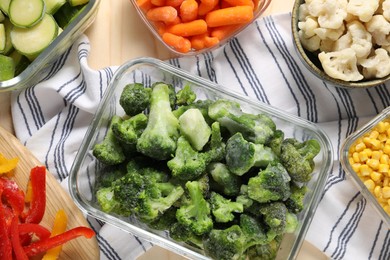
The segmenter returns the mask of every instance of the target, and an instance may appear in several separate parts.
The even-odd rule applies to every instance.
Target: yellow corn
[[[386,212],[390,215],[390,119],[386,119],[377,124],[373,129],[356,140],[349,150],[349,162],[352,168],[357,174],[367,188],[376,198],[379,204],[383,207]]]

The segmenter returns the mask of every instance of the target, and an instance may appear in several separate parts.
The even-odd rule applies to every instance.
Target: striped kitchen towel
[[[390,259],[390,234],[388,229],[346,176],[339,163],[339,150],[344,139],[350,134],[390,104],[389,84],[370,89],[350,90],[333,87],[315,77],[301,64],[292,44],[290,24],[291,13],[287,13],[260,18],[222,48],[198,56],[172,59],[167,61],[173,65],[210,80],[235,91],[247,95],[318,124],[329,136],[332,142],[334,151],[334,166],[326,185],[324,193],[309,230],[306,239],[333,259]],[[83,36],[55,63],[45,80],[27,89],[12,93],[12,111],[16,135],[48,168],[66,188],[68,175],[78,148],[105,89],[117,67],[109,67],[97,71],[89,68],[87,58],[90,46],[87,38]],[[89,218],[90,223],[97,233],[101,252],[101,259],[134,259],[150,247],[149,243],[97,220]]]

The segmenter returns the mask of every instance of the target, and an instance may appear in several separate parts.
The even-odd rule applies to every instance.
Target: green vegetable
[[[270,163],[277,160],[277,157],[272,150],[268,147],[261,144],[256,144],[245,140],[242,134],[238,132],[228,139],[226,145],[226,163],[230,171],[237,175],[241,176],[249,171],[253,167],[266,167]]]
[[[320,152],[320,144],[315,140],[309,140],[301,142],[293,138],[287,138],[282,142],[280,159],[282,163],[287,170],[291,177],[293,181],[302,183],[307,182],[311,179],[311,174],[313,171],[315,165],[313,160],[316,155]]]
[[[13,78],[15,73],[15,65],[14,60],[10,57],[3,55],[0,54],[0,81],[3,81],[8,80]]]
[[[191,144],[194,149],[200,152],[209,140],[211,133],[211,129],[205,120],[200,110],[199,109],[191,108],[184,112],[179,118],[179,125],[180,133],[187,138],[187,139]]]
[[[132,116],[142,113],[145,109],[149,107],[150,103],[150,99],[152,90],[139,83],[132,83],[134,84],[129,84],[125,86],[120,96],[119,102],[121,106],[124,110],[127,115]]]
[[[216,222],[220,222],[224,223],[232,221],[235,217],[234,213],[242,213],[243,211],[243,206],[241,203],[232,201],[215,192],[211,192],[211,196],[210,197],[209,202],[211,206],[211,210]]]
[[[136,150],[135,146],[136,146],[138,139],[146,127],[148,119],[146,115],[142,113],[140,113],[129,118],[115,123],[112,126],[112,130],[117,139],[127,144],[132,145],[134,146],[134,150]]]
[[[284,201],[289,198],[291,193],[290,188],[290,181],[291,179],[288,173],[281,163],[276,163],[274,164],[269,164],[265,170],[261,170],[258,175],[249,179],[248,184],[248,196],[252,199],[261,203],[280,200]]]
[[[172,110],[170,104],[170,95],[173,90],[173,87],[164,83],[156,83],[152,85],[152,90],[150,104],[149,120],[145,129],[137,141],[137,150],[141,153],[154,159],[163,160],[170,158],[175,151],[177,146],[176,142],[179,136],[178,126],[179,127],[178,119],[172,114]]]
[[[302,186],[300,187],[293,183],[291,185],[291,194],[289,198],[285,201],[285,203],[289,211],[296,214],[302,211],[304,207],[304,199],[306,194],[308,190],[307,186]]]
[[[113,116],[109,127],[105,137],[102,142],[95,145],[93,149],[93,155],[101,162],[107,165],[112,165],[119,164],[125,161],[126,158],[120,143],[114,134],[112,130],[112,125],[113,125],[122,121],[121,117],[117,116]]]
[[[189,85],[186,85],[176,93],[176,103],[178,106],[189,105],[193,103],[196,99],[196,94]]]
[[[228,196],[236,196],[239,194],[242,182],[240,177],[230,172],[227,166],[224,164],[220,162],[213,162],[215,163],[210,163],[207,168],[207,172],[209,173],[216,184],[215,189]]]
[[[240,132],[244,137],[247,140],[257,144],[263,144],[268,143],[273,136],[276,129],[276,125],[271,118],[264,114],[259,114],[255,115],[242,112],[239,104],[233,101],[228,100],[224,99],[220,99],[215,102],[209,106],[208,112],[210,117],[215,120],[219,122],[222,126],[228,129],[231,135]]]
[[[190,245],[197,247],[201,249],[203,248],[203,245],[202,236],[197,235],[193,232],[191,230],[189,227],[178,222],[174,222],[169,228],[169,233],[170,237],[177,241],[182,242],[184,242]]]
[[[189,199],[184,202],[176,212],[176,215],[178,222],[187,227],[196,235],[201,235],[206,233],[210,231],[213,227],[213,221],[211,217],[210,205],[203,196],[202,188],[202,184],[197,181],[188,181],[185,185],[187,194],[188,192]]]

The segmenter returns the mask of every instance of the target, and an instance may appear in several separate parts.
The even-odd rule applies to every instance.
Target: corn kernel
[[[380,160],[381,156],[383,153],[382,151],[372,151],[372,153],[371,158],[374,159]]]
[[[361,172],[360,171],[361,164],[359,163],[353,163],[351,166],[353,170],[357,173]]]
[[[387,176],[385,176],[383,180],[383,187],[390,186],[389,183],[389,177]]]
[[[366,164],[372,168],[373,170],[377,170],[379,166],[379,160],[375,159],[368,159],[366,163]]]
[[[383,152],[386,154],[390,155],[390,142],[389,144],[385,144],[383,148]]]
[[[387,205],[383,207],[383,208],[387,214],[390,214],[390,206]]]
[[[387,127],[385,122],[383,121],[382,121],[378,123],[376,127],[377,131],[380,133],[384,133],[386,131]]]
[[[387,139],[387,135],[385,134],[379,134],[377,138],[379,141],[383,143],[386,142]]]
[[[389,164],[389,155],[386,154],[382,154],[380,159],[380,163],[385,164]]]
[[[360,162],[361,161],[360,158],[360,153],[364,153],[362,152],[358,153],[359,152],[354,152],[352,155],[353,161],[356,162]],[[361,156],[363,157],[364,154]],[[369,158],[366,156],[368,158],[366,160]]]
[[[372,172],[371,172],[370,176],[373,181],[375,182],[379,182],[383,179],[383,175],[381,173],[374,171]]]
[[[359,152],[365,149],[366,147],[366,145],[362,142],[358,143],[357,143],[355,147],[355,149],[358,153]]]
[[[369,144],[371,145],[372,149],[378,150],[382,148],[382,146],[381,142],[377,139],[370,139]]]
[[[365,180],[364,184],[367,188],[369,190],[372,192],[374,191],[375,185],[374,181],[370,179],[366,181]]]
[[[368,165],[364,164],[365,165],[361,165],[359,169],[360,175],[363,176],[370,176],[373,171]]]
[[[381,189],[382,190],[380,186],[375,186],[374,191],[375,198],[376,196],[378,199],[382,197],[382,193]]]
[[[368,137],[371,139],[377,139],[378,135],[379,137],[379,132],[375,130],[374,130],[372,131],[371,131]]]
[[[382,192],[383,198],[388,199],[390,198],[390,187],[383,187]]]
[[[365,149],[361,152],[365,152],[369,158],[370,157],[372,156],[372,150],[367,148]]]
[[[383,173],[387,173],[389,170],[389,165],[387,164],[379,164],[378,171],[378,172]]]

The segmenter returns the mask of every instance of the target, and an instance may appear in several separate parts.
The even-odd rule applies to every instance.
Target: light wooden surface
[[[44,216],[41,222],[42,225],[50,229],[52,228],[56,213],[59,209],[63,209],[66,213],[68,220],[67,230],[79,226],[89,226],[83,214],[72,200],[70,196],[60,185],[53,175],[47,172],[46,177],[46,208]],[[25,190],[29,177],[31,168],[42,164],[34,156],[31,152],[27,149],[11,134],[1,127],[0,128],[0,152],[7,158],[19,157],[19,161],[15,170],[13,178],[22,189]],[[67,260],[71,260],[75,259],[82,260],[99,259],[99,249],[96,237],[89,239],[82,237],[80,237],[65,244],[60,255],[60,259]]]
[[[109,66],[118,66],[128,60],[143,56],[155,57],[163,60],[172,57],[166,48],[157,41],[142,22],[129,0],[101,0],[100,7],[95,21],[86,33],[89,38],[91,45],[89,60],[90,67],[94,69],[99,69]],[[13,133],[12,117],[10,107],[10,93],[0,93],[0,125],[9,132]],[[159,247],[155,246],[150,250],[139,258],[139,260],[159,259],[162,260],[176,260],[184,258]],[[292,10],[293,0],[273,0],[264,15],[289,12]],[[308,259],[326,259],[323,254],[309,243],[305,242],[299,256],[299,260]]]

